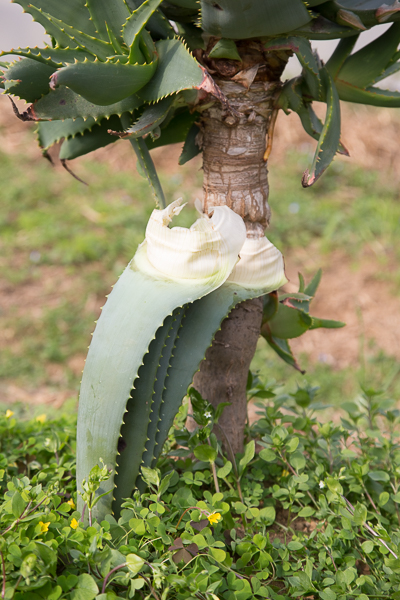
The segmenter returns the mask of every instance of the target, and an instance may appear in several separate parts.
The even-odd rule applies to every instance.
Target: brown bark
[[[223,104],[215,103],[202,113],[200,142],[203,148],[204,190],[203,210],[208,213],[211,207],[218,205],[227,205],[244,218],[248,237],[257,238],[263,236],[270,219],[268,176],[265,158],[267,133],[280,83],[279,79],[288,55],[266,55],[256,41],[239,48],[242,58],[241,64],[236,61],[207,61],[207,54],[203,59],[205,64],[214,71],[213,78],[224,94],[233,110],[229,112]],[[254,354],[260,332],[262,313],[262,299],[255,299],[243,303],[236,307],[225,320],[194,379],[195,388],[215,407],[221,402],[230,402],[232,406],[225,408],[219,423],[227,436],[235,453],[242,451],[247,412],[246,386],[249,367]],[[216,434],[224,443],[224,437],[217,429]],[[194,426],[188,418],[188,427]]]

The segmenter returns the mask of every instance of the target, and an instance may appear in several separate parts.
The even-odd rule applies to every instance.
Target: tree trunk
[[[211,72],[218,72],[213,78],[224,94],[233,110],[229,112],[222,104],[216,102],[202,114],[200,143],[203,149],[204,189],[203,210],[208,213],[213,206],[227,205],[244,219],[248,238],[262,238],[270,220],[268,176],[266,160],[267,134],[274,108],[276,94],[280,86],[280,77],[288,57],[286,53],[279,55],[264,52],[260,43],[247,41],[247,45],[239,46],[242,62],[222,60],[207,62],[207,54],[203,59]],[[225,320],[194,379],[194,387],[215,407],[221,402],[230,402],[231,406],[226,408],[219,422],[228,438],[235,453],[243,450],[244,432],[247,414],[246,384],[250,363],[254,355],[260,331],[262,315],[262,299],[254,299],[243,303],[236,307]],[[217,436],[224,442],[224,437],[216,431]]]

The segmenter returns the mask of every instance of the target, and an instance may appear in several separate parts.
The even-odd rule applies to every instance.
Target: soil
[[[307,353],[313,361],[325,362],[339,369],[359,364],[360,336],[365,338],[365,348],[380,349],[400,360],[400,298],[390,283],[380,278],[382,267],[378,254],[368,249],[358,261],[356,270],[349,262],[348,257],[338,252],[320,256],[315,248],[310,247],[285,256],[289,281],[285,291],[297,291],[297,271],[313,273],[322,266],[324,274],[318,295],[313,304],[313,315],[346,321],[346,330],[316,330],[290,343],[296,354]],[[368,107],[357,107],[357,120],[354,106],[343,103],[342,119],[343,141],[349,150],[353,161],[364,167],[380,171],[383,178],[389,178],[400,183],[400,170],[398,166],[398,141],[400,137],[400,115],[389,109],[372,109]],[[44,305],[50,306],[57,302],[63,293],[61,282],[66,280],[63,267],[51,266],[44,272],[40,282],[32,281],[13,287],[0,276],[0,295],[3,306],[12,306],[18,310],[28,309],[33,318]],[[20,122],[13,114],[7,98],[0,96],[0,127],[2,131],[2,151],[23,157],[30,161],[43,160],[40,150],[31,142],[30,124]],[[66,398],[77,393],[72,390],[61,391],[55,387],[43,386],[36,389],[21,388],[12,380],[0,383],[0,399],[5,403],[20,401],[26,403],[62,405]],[[270,167],[284,159],[287,149],[304,149],[305,144],[310,145],[310,138],[304,133],[297,116],[280,114],[274,137],[274,146]],[[96,151],[90,158],[109,162],[115,170],[121,169],[121,165],[131,164],[131,152],[127,144],[116,144],[112,147]],[[178,145],[167,150],[161,148],[154,151],[153,156],[158,168],[171,172],[179,169],[177,160],[181,149]],[[69,368],[78,374],[84,367],[83,353],[70,358]],[[9,332],[3,330],[0,335],[0,345],[19,343],[12,339]],[[86,158],[75,161],[74,169],[82,175]],[[91,310],[101,306],[103,299],[93,297]],[[194,170],[202,167],[200,161],[195,159],[193,166]],[[62,377],[62,373],[54,372],[54,383]],[[19,103],[22,111],[25,103]]]

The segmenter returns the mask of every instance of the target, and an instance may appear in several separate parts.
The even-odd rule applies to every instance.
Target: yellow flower
[[[76,507],[76,506],[72,498],[66,503],[73,509],[77,508]]]
[[[14,415],[14,412],[9,409],[8,409],[5,414],[5,417],[8,419]]]
[[[282,473],[281,477],[284,478],[282,477],[287,477],[289,475],[289,471],[287,470],[283,470]]]
[[[77,529],[79,525],[79,523],[74,517],[71,521],[70,526],[73,529]]]
[[[210,525],[217,524],[222,518],[220,514],[221,513],[212,513],[207,518],[209,521]]]
[[[43,415],[40,415],[36,417],[36,421],[42,424],[46,421],[46,414],[41,414]]]
[[[49,528],[50,522],[45,523],[43,522],[39,522],[40,528],[40,532],[43,533],[47,532]]]

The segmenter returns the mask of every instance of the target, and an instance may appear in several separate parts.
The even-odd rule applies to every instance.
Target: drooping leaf
[[[24,11],[32,15],[36,21],[41,22],[37,17],[46,13],[55,16],[63,22],[69,25],[72,25],[82,32],[92,36],[96,36],[96,31],[93,23],[90,19],[90,15],[87,9],[86,0],[69,0],[66,2],[61,2],[58,0],[34,0],[34,4],[29,0],[12,0],[23,7]],[[48,33],[57,39],[52,32],[48,31],[44,21],[43,25]],[[105,36],[105,40],[109,39]]]
[[[82,134],[66,139],[61,146],[59,156],[60,160],[72,160],[115,142],[118,138],[108,133],[108,130],[119,126],[120,122],[118,117],[114,115],[109,120],[105,119],[100,124],[96,124],[90,129],[85,130]]]
[[[50,91],[49,83],[49,79],[56,69],[50,65],[47,65],[29,58],[24,58],[10,64],[8,68],[4,70],[4,88],[9,93],[17,96],[29,102],[33,102]]]
[[[124,0],[87,0],[86,4],[93,22],[97,31],[105,41],[108,37],[107,25],[120,44],[123,43],[122,28],[125,22],[131,14]]]
[[[234,39],[244,39],[256,37],[264,37],[282,34],[304,25],[310,21],[311,17],[305,6],[301,0],[270,0],[264,3],[257,0],[219,0],[215,3],[211,0],[201,0],[201,25],[203,30],[210,34],[218,37]]]
[[[312,137],[318,141],[320,137],[321,133],[323,129],[323,125],[322,121],[318,118],[313,109],[311,103],[306,103],[302,106],[301,106],[297,112],[301,120],[304,130]],[[337,152],[348,157],[349,153],[346,147],[340,141]]]
[[[205,76],[202,68],[180,40],[175,39],[173,40],[162,40],[156,43],[158,58],[158,64],[156,72],[148,84],[140,90],[140,97],[147,102],[154,102],[174,93],[184,90],[195,88],[201,85]]]
[[[108,105],[116,103],[134,94],[144,86],[152,78],[157,66],[157,60],[149,64],[125,64],[118,61],[105,63],[98,61],[93,62],[89,62],[71,64],[58,70],[52,77],[52,87],[54,88],[59,85],[65,85],[89,101],[99,105]]]
[[[324,68],[320,72],[323,85],[325,90],[327,107],[324,125],[320,135],[319,140],[310,171],[307,170],[304,174],[302,182],[303,187],[309,187],[319,178],[332,161],[337,151],[340,139],[340,106],[338,92],[330,74]]]
[[[287,113],[291,110],[300,114],[303,107],[303,101],[301,85],[301,77],[297,77],[289,80],[285,82],[279,95],[277,102],[278,107],[285,111]]]
[[[364,27],[371,27],[381,22],[387,22],[399,19],[399,11],[395,9],[400,7],[396,6],[396,2],[391,3],[380,0],[332,0],[321,5],[318,10],[321,14],[334,21],[343,22],[346,17],[350,20],[352,14],[358,17]],[[356,27],[356,21],[352,25]],[[345,13],[350,13],[348,17]]]

